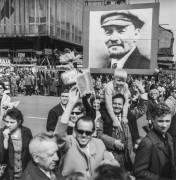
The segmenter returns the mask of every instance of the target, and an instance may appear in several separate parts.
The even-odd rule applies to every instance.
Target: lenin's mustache
[[[125,46],[121,43],[116,42],[118,41],[108,41],[106,44],[108,48],[110,48],[114,46],[119,46],[123,47]]]

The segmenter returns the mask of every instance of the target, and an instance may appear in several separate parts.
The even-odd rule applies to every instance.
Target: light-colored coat
[[[109,160],[112,164],[117,165],[118,163],[114,158],[106,149],[104,144],[102,140],[94,138],[89,142],[89,155],[86,149],[80,148],[80,147],[76,139],[73,135],[67,135],[66,130],[68,125],[67,124],[63,124],[59,121],[56,128],[57,136],[58,134],[59,143],[62,144],[60,150],[63,156],[62,157],[61,161],[62,175],[65,176],[69,175],[72,172],[76,171],[84,173],[86,176],[89,171],[91,177],[94,172],[95,168],[101,165],[102,161],[105,160]]]

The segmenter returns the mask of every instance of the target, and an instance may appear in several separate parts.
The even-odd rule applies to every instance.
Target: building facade
[[[83,4],[84,4],[82,0],[0,0],[0,41],[4,43],[3,47],[0,43],[0,49],[12,49],[29,48],[39,50],[46,48],[56,48],[54,46],[58,46],[62,44],[66,47],[70,46],[78,47],[82,47],[82,26]],[[4,46],[9,46],[5,48]]]

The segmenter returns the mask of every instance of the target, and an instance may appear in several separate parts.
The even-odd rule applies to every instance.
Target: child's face
[[[123,87],[126,81],[126,79],[119,77],[115,77],[114,80],[114,86],[117,87]]]

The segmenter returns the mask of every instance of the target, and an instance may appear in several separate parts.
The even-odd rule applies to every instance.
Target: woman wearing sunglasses
[[[73,130],[75,126],[76,121],[81,117],[85,115],[85,110],[84,106],[81,102],[77,102],[74,107],[70,115],[70,117],[68,126],[67,131],[68,135],[72,135],[73,134]]]
[[[3,118],[4,125],[5,125],[3,129],[0,129],[0,164],[6,164],[7,166],[6,170],[4,174],[0,179],[3,180],[18,180],[30,159],[31,159],[28,148],[29,143],[32,138],[32,134],[29,128],[22,126],[23,122],[23,116],[20,110],[19,110],[15,108],[11,108],[13,109],[8,109],[6,113]]]

